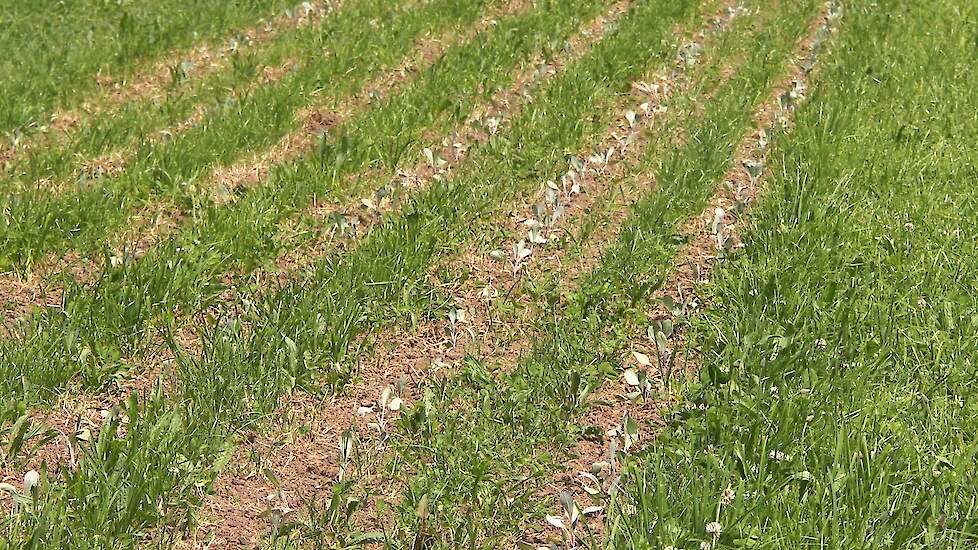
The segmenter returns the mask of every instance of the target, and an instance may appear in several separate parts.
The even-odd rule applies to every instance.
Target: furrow
[[[632,171],[667,110],[666,104],[671,97],[688,93],[692,82],[686,76],[687,62],[679,58],[673,69],[661,70],[633,83],[627,96],[619,101],[618,115],[595,144],[577,153],[576,161],[559,180],[547,182],[527,204],[505,213],[487,224],[501,234],[522,236],[504,240],[495,251],[485,250],[485,242],[467,246],[457,258],[433,271],[431,283],[453,297],[455,307],[465,318],[453,332],[448,320],[422,321],[411,335],[402,334],[397,328],[392,335],[382,335],[377,348],[403,352],[402,339],[411,342],[410,348],[418,347],[453,361],[461,359],[471,348],[481,350],[480,358],[512,369],[532,339],[527,333],[512,334],[513,326],[503,326],[496,311],[496,303],[516,299],[512,290],[532,273],[549,268],[565,270],[564,259],[570,251],[568,247],[549,248],[545,243],[532,243],[533,238],[557,242],[565,239],[568,228],[592,213],[597,201],[622,184],[626,175]],[[740,11],[729,4],[707,19],[709,24],[684,45],[699,48],[712,36],[724,32]],[[466,275],[461,285],[446,287],[436,280],[435,271]],[[638,191],[632,191],[616,200],[622,207]],[[525,256],[516,252],[518,248],[530,253]],[[383,360],[395,363],[396,356]],[[499,346],[499,341],[512,344]]]
[[[359,382],[339,397],[315,400],[307,397],[294,398],[281,406],[288,418],[313,418],[309,434],[302,437],[287,435],[282,438],[262,439],[254,442],[251,447],[272,463],[284,486],[290,487],[290,496],[272,503],[261,500],[270,490],[269,480],[258,476],[226,482],[225,498],[229,503],[219,504],[212,515],[224,517],[236,508],[230,503],[253,502],[250,512],[257,514],[275,506],[295,507],[303,500],[301,494],[318,492],[331,485],[328,474],[336,475],[340,468],[334,449],[336,440],[344,430],[351,429],[369,458],[371,481],[366,483],[381,492],[373,498],[396,500],[399,483],[376,471],[385,459],[382,441],[371,435],[378,423],[385,426],[393,423],[398,415],[379,404],[384,388],[390,388],[394,396],[408,403],[420,400],[424,380],[444,375],[452,362],[459,361],[464,346],[447,346],[443,326],[423,323],[421,328],[396,337],[396,345],[376,344],[377,349],[391,349],[392,356],[378,355],[358,369]],[[604,151],[609,143],[628,143],[626,158],[631,160],[631,147],[640,148],[637,137],[641,128],[663,112],[662,104],[668,93],[665,89],[637,81],[630,96],[641,115],[630,123],[622,116],[622,122],[609,129],[599,148]],[[611,21],[628,7],[619,2],[606,14],[590,24],[587,32],[573,41],[568,55],[575,57],[586,48],[584,37],[591,43],[600,39]],[[467,147],[456,147],[456,143],[468,144],[465,139],[443,143],[444,150],[433,158],[445,158],[445,163],[434,167],[430,161],[420,167],[428,177],[447,176],[454,167],[454,159],[463,157]],[[712,19],[710,33],[721,32],[738,12],[732,10]],[[523,82],[533,78],[531,72],[524,78],[519,78],[511,89],[501,93],[502,97],[513,96],[513,90],[525,89]],[[613,171],[624,170],[617,159],[602,169],[601,175],[611,177]],[[416,172],[402,170],[400,175],[410,182],[425,181]],[[501,110],[492,114],[501,129],[509,118]],[[513,101],[494,101],[495,104],[512,105]],[[483,123],[480,133],[484,137],[488,133]],[[368,521],[376,525],[380,518],[373,517]],[[457,131],[456,136],[465,136],[467,131]],[[555,68],[565,64],[556,59]],[[469,120],[482,118],[478,115]]]
[[[458,6],[458,0],[433,0],[422,3],[389,4],[380,0],[361,0],[330,19],[329,28],[335,31],[321,34],[311,31],[302,34],[328,51],[329,55],[314,55],[279,81],[263,87],[239,101],[223,102],[204,123],[155,147],[144,147],[127,168],[114,177],[83,183],[74,193],[52,196],[31,188],[4,198],[1,237],[5,251],[0,264],[9,269],[25,270],[64,249],[91,255],[117,240],[120,233],[142,222],[132,214],[146,210],[146,205],[163,204],[196,214],[212,206],[208,201],[207,175],[217,166],[233,164],[249,154],[269,148],[302,123],[295,115],[321,96],[342,98],[357,92],[370,79],[400,61],[423,32],[438,32],[451,26],[465,26],[488,7],[499,5],[499,0],[486,0]]]
[[[565,5],[561,11],[552,12],[536,8],[532,14],[522,15],[505,22],[507,33],[496,33],[487,44],[478,44],[473,50],[492,51],[507,55],[501,61],[488,66],[493,70],[475,73],[481,78],[488,73],[498,82],[508,82],[508,74],[518,59],[523,59],[542,47],[551,37],[568,35],[579,25],[581,20],[591,16],[598,10],[599,6],[587,7],[582,3]],[[186,395],[186,399],[181,400],[186,406],[173,413],[186,419],[189,425],[182,429],[198,431],[202,430],[203,436],[211,446],[187,448],[182,452],[191,454],[195,460],[201,460],[201,466],[209,471],[215,458],[215,447],[222,447],[224,438],[228,435],[227,430],[247,429],[251,421],[232,422],[233,429],[227,425],[240,414],[249,414],[242,411],[235,412],[220,405],[213,409],[214,415],[209,420],[200,418],[200,406],[210,407],[215,404],[212,398],[203,398],[191,396],[208,385],[199,385],[191,378],[181,378],[182,387],[172,390],[179,395],[182,390]],[[221,342],[212,340],[213,333],[209,330],[223,330],[228,327],[219,319],[205,319],[203,329],[208,331],[207,338],[203,341],[202,350],[194,349],[195,342],[186,343],[180,342],[174,345],[181,355],[175,368],[170,371],[181,370],[181,376],[195,376],[193,363],[199,360],[208,369],[210,373],[200,373],[208,377],[212,375],[223,376],[217,372],[222,368],[210,363],[215,359],[215,353],[221,354]],[[139,404],[127,407],[132,417],[149,415],[150,419],[158,419],[159,410],[155,408],[161,401],[160,394],[155,392],[150,395],[143,394]],[[443,84],[442,79],[454,78],[453,74],[444,73],[439,75],[432,75],[431,81],[425,80],[425,86],[420,86],[405,98],[398,97],[398,101],[415,99],[422,92],[427,92],[427,88],[432,84]],[[513,47],[507,39],[509,29],[520,30],[523,34],[534,37],[532,41]],[[161,481],[168,480],[175,474],[164,469],[153,473],[154,479]],[[276,389],[269,393],[262,392],[263,399],[274,399],[282,393],[292,393],[292,391],[284,392]],[[167,481],[165,485],[153,489],[180,492],[183,487],[174,487]],[[102,483],[96,480],[85,484],[86,489],[102,490]],[[98,468],[100,465],[80,462],[79,468]],[[250,397],[236,403],[248,407],[248,402],[257,405]],[[229,396],[231,391],[224,382],[221,391],[224,396]],[[264,301],[273,302],[280,296],[260,297]],[[56,337],[52,345],[60,347],[66,344]],[[253,322],[249,317],[241,320],[242,325],[249,325]],[[69,359],[65,366],[79,365],[73,359]],[[187,477],[180,475],[175,481],[182,483]],[[126,294],[130,289],[122,286],[119,291]],[[465,63],[465,58],[457,56],[456,62]],[[227,313],[232,316],[238,311],[230,308]],[[153,435],[142,434],[132,437],[153,437]],[[311,382],[307,380],[302,382],[304,389]],[[168,493],[159,495],[160,499],[168,498]],[[152,460],[163,459],[159,456],[154,454]],[[145,405],[148,409],[139,410],[140,405]],[[242,380],[241,376],[234,376],[235,380]],[[218,426],[210,425],[212,419]],[[68,347],[72,347],[72,342],[67,342]],[[140,477],[139,484],[146,478]],[[157,497],[153,497],[152,502],[156,502]],[[485,63],[479,66],[485,69]],[[45,316],[49,320],[57,319]],[[79,376],[79,372],[70,376]],[[180,432],[183,438],[186,433]],[[218,363],[224,361],[217,358]],[[251,329],[246,327],[246,333]],[[157,420],[147,420],[152,423]],[[363,117],[370,121],[370,117]],[[472,52],[460,52],[466,54]],[[298,391],[298,387],[293,388]]]

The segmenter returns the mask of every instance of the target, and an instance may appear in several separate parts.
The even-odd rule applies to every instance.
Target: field
[[[332,548],[965,549],[978,545],[978,5],[962,0],[321,0],[295,0],[7,1],[0,19],[0,362],[0,548]]]

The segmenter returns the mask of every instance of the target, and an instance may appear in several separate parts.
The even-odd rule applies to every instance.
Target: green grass
[[[461,2],[457,0],[438,0],[419,6],[402,6],[379,0],[366,0],[326,20],[313,50],[321,53],[280,80],[258,88],[246,96],[209,112],[202,123],[168,141],[144,141],[124,172],[64,194],[53,194],[41,188],[3,196],[0,238],[3,248],[0,266],[24,269],[52,252],[70,250],[93,253],[104,246],[105,238],[123,227],[135,209],[165,199],[186,210],[207,198],[198,189],[214,167],[230,165],[250,152],[265,151],[303,123],[294,116],[302,107],[352,95],[374,76],[395,65],[409,51],[421,33],[470,23],[488,2]]]
[[[974,8],[953,2],[883,7],[869,2],[847,2],[839,41],[810,100],[797,115],[797,127],[776,144],[765,192],[753,211],[744,250],[720,266],[703,292],[711,306],[694,324],[703,365],[698,381],[683,389],[684,400],[707,407],[676,407],[666,430],[643,454],[629,461],[621,501],[635,506],[635,514],[618,514],[611,545],[630,548],[699,547],[707,522],[718,521],[723,530],[717,542],[720,548],[967,548],[978,538],[978,491],[973,469],[976,453],[975,359],[978,354],[975,272],[978,253],[974,224],[976,156],[965,138],[978,130],[970,79],[976,47],[974,33],[958,23],[976,18]],[[924,47],[927,37],[940,35],[941,48]],[[729,487],[737,496],[722,506],[720,496]]]
[[[35,537],[53,546],[70,531],[92,529],[92,514],[105,509],[117,512],[119,529],[110,539],[115,544],[140,538],[152,525],[173,519],[156,513],[148,503],[162,501],[184,511],[194,503],[193,480],[207,480],[219,467],[214,462],[226,448],[228,429],[240,429],[275,406],[277,396],[313,382],[308,362],[322,360],[322,353],[336,348],[321,348],[324,336],[308,316],[317,304],[311,300],[334,294],[338,279],[328,284],[318,282],[326,290],[317,292],[311,287],[295,287],[260,300],[247,322],[255,333],[277,330],[296,334],[294,340],[281,340],[285,348],[273,350],[242,331],[239,323],[212,326],[205,336],[203,356],[181,358],[182,384],[169,398],[181,404],[174,413],[165,415],[152,403],[144,408],[133,404],[126,413],[155,428],[147,433],[133,432],[107,452],[113,461],[83,460],[77,470],[88,481],[76,491],[89,496],[82,502],[75,501],[64,485],[54,484],[44,490],[49,500],[33,514],[21,514],[9,529],[19,537]],[[481,56],[478,63],[468,62],[469,72],[447,71],[430,75],[441,80],[440,86],[424,80],[406,94],[433,94],[430,113],[413,114],[423,121],[445,109],[441,94],[457,99],[456,86],[472,86],[465,77],[483,82],[488,74],[500,79],[513,72],[506,65],[578,27],[581,18],[594,14],[600,6],[566,3],[558,10],[537,10],[510,20],[503,20],[490,41],[473,47],[494,55]],[[43,355],[61,357],[71,371],[53,372],[33,361],[23,348],[6,347],[4,355],[27,367],[28,361],[40,368],[21,371],[27,399],[44,395],[43,385],[54,383],[67,372],[69,377],[86,367],[78,359],[88,333],[50,330],[32,343],[52,347],[33,348]],[[167,439],[164,444],[181,455],[178,472],[158,467],[166,457],[154,457],[148,462],[134,457],[132,449],[176,425],[183,439]],[[358,277],[360,267],[374,265],[370,252],[358,256],[348,274]],[[355,335],[338,324],[327,337],[349,339]],[[591,105],[588,97],[576,98],[575,111],[581,117]],[[316,156],[306,164],[328,177],[332,174],[322,171],[323,156]],[[287,318],[283,307],[302,299],[306,303]],[[106,319],[68,310],[68,319]],[[134,490],[141,496],[135,506],[119,507],[127,501]],[[102,486],[109,477],[118,482],[118,490]],[[415,276],[423,276],[421,259],[413,264]],[[371,157],[367,147],[355,158],[365,162]],[[511,40],[513,35],[535,38],[531,41]],[[400,223],[386,226],[391,233],[401,228]],[[352,308],[356,295],[344,302],[344,307]],[[333,376],[323,376],[317,383],[335,381]],[[289,374],[281,369],[290,365],[299,370]],[[375,246],[384,244],[383,238],[371,238]],[[389,121],[374,123],[386,131]],[[120,492],[125,500],[108,498]],[[403,247],[403,239],[389,244]],[[105,350],[90,346],[96,355]],[[316,275],[326,277],[326,267]],[[618,40],[618,49],[626,46]],[[414,219],[407,213],[402,219]],[[86,506],[93,501],[94,510]],[[603,91],[599,86],[592,93]]]
[[[533,11],[504,20],[486,35],[452,52],[402,94],[350,121],[310,156],[274,169],[267,183],[229,207],[208,207],[200,214],[197,222],[140,260],[113,268],[107,261],[103,275],[89,287],[69,291],[64,314],[48,311],[28,330],[22,340],[1,348],[9,361],[8,380],[31,395],[43,395],[80,375],[85,386],[98,387],[118,370],[128,368],[122,357],[144,350],[147,336],[186,321],[186,316],[212,305],[223,293],[222,277],[233,265],[251,265],[274,257],[282,248],[272,239],[279,223],[310,202],[315,194],[333,194],[348,175],[364,168],[394,167],[406,148],[427,128],[446,129],[461,121],[482,95],[464,95],[462,90],[474,88],[476,81],[489,89],[506,84],[516,63],[555,41],[559,41],[600,7],[566,3],[561,10]],[[90,349],[84,364],[77,362],[81,349]],[[39,357],[59,357],[57,361],[38,364]],[[344,301],[344,307],[355,307],[352,295]],[[330,348],[338,354],[340,341]],[[512,35],[523,35],[523,40],[511,40]],[[329,292],[343,293],[331,286]]]
[[[227,470],[242,433],[272,438],[287,415],[301,436],[307,419],[282,410],[282,399],[353,392],[385,331],[443,323],[467,272],[453,269],[462,249],[487,253],[521,237],[498,223],[531,201],[543,183],[565,173],[572,157],[595,146],[632,99],[629,85],[667,67],[717,6],[696,0],[639,0],[588,52],[531,89],[532,98],[501,132],[475,147],[447,177],[408,194],[349,248],[328,250],[283,283],[259,288],[248,277],[291,248],[306,245],[331,228],[305,214],[313,202],[345,204],[394,186],[397,169],[415,164],[432,138],[451,132],[538,55],[550,60],[579,29],[610,6],[610,1],[541,0],[500,20],[333,128],[308,152],[274,167],[265,181],[218,205],[198,185],[212,169],[263,150],[299,125],[294,114],[310,103],[335,105],[405,57],[422,35],[462,32],[500,2],[355,0],[316,26],[286,32],[206,78],[181,82],[160,99],[115,107],[84,121],[62,146],[49,142],[13,164],[0,185],[0,238],[3,266],[24,270],[44,256],[75,251],[106,258],[94,282],[68,285],[62,308],[41,308],[0,339],[0,492],[16,493],[45,441],[72,448],[75,464],[41,463],[38,491],[20,495],[0,526],[0,548],[170,548],[195,529],[216,476],[266,465],[262,452]],[[675,320],[700,368],[648,398],[671,404],[658,438],[643,426],[643,451],[620,451],[603,491],[577,506],[609,506],[581,524],[571,548],[795,548],[969,548],[978,540],[978,404],[975,400],[978,348],[978,199],[973,187],[978,173],[978,100],[973,92],[977,9],[956,0],[919,4],[846,0],[831,54],[819,50],[817,75],[790,133],[772,132],[762,192],[739,227],[746,247],[727,251],[697,291],[705,306]],[[473,345],[445,376],[427,377],[390,427],[382,452],[340,484],[326,471],[319,494],[305,494],[297,520],[259,544],[268,548],[358,548],[368,541],[393,549],[537,547],[561,537],[543,518],[560,513],[558,476],[583,437],[610,446],[602,427],[588,425],[598,388],[619,383],[627,356],[650,323],[656,294],[676,271],[687,223],[706,209],[774,86],[797,61],[790,54],[821,7],[819,1],[750,0],[728,30],[712,34],[697,64],[686,68],[690,85],[674,95],[627,169],[564,234],[534,252],[537,263],[491,309],[503,339],[526,338],[526,351],[512,366]],[[31,60],[18,51],[0,69],[11,74],[8,118],[28,127],[53,109],[80,104],[93,71],[132,74],[172,48],[222,37],[261,11],[200,4],[207,22],[195,22],[166,3],[125,6],[157,30],[120,38],[109,28],[71,36]],[[113,400],[113,382],[160,372],[161,382],[118,403],[94,434],[50,431],[37,420],[60,401]],[[111,261],[105,246],[140,208],[169,204],[186,214],[181,226],[142,256]],[[75,7],[33,37],[44,17],[11,6],[14,33],[0,37],[43,47],[58,34],[113,20],[106,2],[42,4],[39,14]],[[77,160],[126,148],[139,146],[126,171],[45,195],[37,180],[74,176]],[[350,521],[350,504],[379,491],[378,478],[399,497],[381,505],[385,522],[367,528]],[[208,112],[200,125],[158,144],[146,136],[203,106]],[[595,268],[572,279],[568,266],[608,231],[614,235]],[[245,92],[261,68],[295,58],[300,64],[280,81]],[[64,95],[41,91],[55,80],[25,78],[17,67],[60,68]],[[409,365],[394,352],[390,369],[404,373]],[[547,259],[555,247],[564,247],[561,267]]]
[[[258,86],[265,68],[278,70],[284,66],[286,74],[300,66],[312,64],[328,44],[325,37],[333,33],[349,33],[350,29],[364,26],[378,14],[371,3],[354,1],[343,4],[342,11],[351,12],[333,23],[336,13],[325,14],[325,21],[308,22],[297,30],[276,28],[271,37],[252,45],[242,44],[233,52],[226,52],[227,59],[223,67],[202,77],[192,68],[186,76],[178,70],[176,79],[151,97],[140,98],[115,105],[107,101],[95,102],[93,111],[80,119],[76,127],[63,136],[53,136],[47,140],[37,139],[27,153],[14,158],[12,163],[5,168],[5,188],[21,193],[36,187],[60,194],[98,184],[106,175],[85,169],[84,163],[103,156],[119,155],[124,158],[134,156],[145,141],[144,151],[150,149],[153,142],[165,139],[161,132],[173,130],[183,124],[199,109],[222,112]]]
[[[167,0],[139,3],[129,2],[119,3],[85,0],[21,2],[6,0],[0,8],[0,27],[5,29],[0,39],[0,51],[5,52],[0,67],[0,128],[4,135],[28,134],[47,123],[46,117],[57,108],[72,108],[96,87],[95,74],[108,73],[117,79],[135,74],[157,56],[175,50],[182,50],[202,41],[223,45],[222,40],[240,29],[255,25],[259,19],[282,14],[294,5],[291,0],[262,0],[207,1]]]

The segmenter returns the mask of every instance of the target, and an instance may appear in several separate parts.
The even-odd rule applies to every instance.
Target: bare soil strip
[[[339,473],[337,442],[343,430],[351,430],[360,441],[361,457],[366,463],[359,473],[361,483],[378,489],[375,499],[396,500],[396,487],[381,488],[381,478],[373,468],[381,464],[377,454],[383,451],[383,428],[388,426],[399,413],[378,403],[385,388],[392,387],[397,398],[407,403],[418,399],[421,381],[436,373],[448,373],[447,363],[432,357],[428,342],[441,338],[433,334],[411,334],[412,344],[399,339],[396,359],[380,353],[359,367],[357,383],[348,385],[343,395],[315,400],[310,396],[294,396],[280,407],[288,420],[271,432],[282,434],[282,428],[294,424],[291,419],[299,419],[311,429],[303,436],[288,431],[272,440],[251,438],[238,454],[244,457],[247,449],[262,457],[262,462],[275,472],[287,492],[284,501],[265,498],[275,491],[271,481],[254,471],[229,471],[217,481],[215,495],[207,499],[205,514],[216,519],[213,525],[201,528],[226,542],[252,540],[268,530],[268,523],[257,516],[276,507],[295,507],[328,489]],[[412,190],[420,189],[438,177],[445,177],[463,160],[470,145],[485,139],[512,120],[529,98],[528,89],[538,80],[551,77],[601,39],[616,19],[626,11],[630,1],[621,1],[590,23],[545,73],[538,72],[539,59],[518,76],[510,87],[497,93],[486,107],[471,117],[462,128],[454,132],[455,139],[444,142],[433,158],[442,158],[446,163],[425,163],[399,171],[405,186]],[[365,530],[381,529],[383,520],[365,513],[357,520]],[[321,255],[317,247],[303,251],[303,255]],[[298,263],[288,263],[289,273],[294,274]],[[378,210],[387,212],[396,206],[385,205]],[[486,121],[490,118],[495,119],[491,131]],[[431,326],[432,330],[440,332],[443,328]]]
[[[470,273],[465,282],[444,290],[456,297],[456,308],[463,315],[456,331],[450,330],[450,320],[422,320],[412,332],[394,329],[381,334],[375,344],[378,362],[385,364],[397,364],[406,350],[416,351],[431,360],[454,361],[463,358],[468,351],[477,350],[483,359],[497,363],[505,369],[511,369],[528,349],[529,336],[521,323],[511,326],[500,323],[494,307],[497,300],[524,299],[512,296],[512,289],[530,273],[555,268],[560,273],[575,267],[564,260],[571,250],[562,246],[551,248],[541,242],[533,243],[532,239],[560,242],[584,217],[590,215],[600,199],[613,196],[613,211],[623,210],[640,189],[630,189],[617,195],[613,192],[624,185],[623,180],[638,160],[636,156],[650,137],[648,131],[666,111],[665,103],[675,94],[684,93],[690,83],[686,78],[683,65],[677,65],[669,74],[653,74],[648,80],[634,82],[629,96],[620,101],[620,114],[595,145],[580,153],[581,166],[571,170],[558,182],[547,182],[540,191],[519,209],[512,210],[489,224],[513,235],[526,235],[529,228],[530,238],[517,238],[488,255],[473,244],[446,267],[452,273]],[[725,29],[739,12],[725,9],[707,18],[709,25],[692,37],[698,43]],[[543,216],[533,210],[542,204],[549,209]],[[520,246],[531,253],[516,253]],[[432,283],[439,285],[432,273]]]
[[[32,182],[30,186],[36,190],[44,190],[53,195],[70,191],[74,182],[83,176],[92,179],[113,177],[124,171],[137,155],[140,146],[154,146],[173,139],[200,124],[210,112],[215,109],[213,105],[201,104],[196,106],[188,117],[172,126],[156,130],[153,135],[146,137],[134,137],[126,144],[108,153],[98,157],[80,160],[79,165],[71,177],[57,180],[49,178]],[[234,93],[239,97],[246,97],[257,89],[274,83],[284,77],[289,71],[298,66],[298,61],[293,58],[276,67],[266,67],[250,83]]]
[[[364,383],[355,387],[356,392],[314,404],[308,396],[296,397],[283,405],[282,410],[291,411],[290,418],[325,418],[322,422],[314,422],[312,432],[298,445],[289,443],[292,454],[283,458],[280,453],[261,454],[289,486],[298,488],[303,500],[317,494],[321,483],[329,484],[331,476],[320,476],[311,482],[303,484],[301,475],[337,469],[335,448],[337,420],[355,424],[357,404],[375,401],[384,386],[385,375],[375,371],[373,375],[365,370],[361,375]],[[230,477],[218,481],[218,496],[211,498],[206,510],[222,520],[215,525],[207,525],[192,536],[225,540],[233,546],[255,539],[267,530],[268,523],[260,514],[267,511],[270,504],[266,499],[269,480],[252,471],[248,476]],[[97,433],[101,417],[117,402],[131,391],[144,392],[152,388],[162,369],[148,368],[135,378],[121,383],[116,390],[97,396],[80,396],[64,401],[60,407],[34,419],[58,431],[62,435],[41,449],[32,463],[46,460],[50,471],[72,461],[66,437],[80,427]],[[536,70],[538,63],[531,64],[532,70],[523,71],[510,88],[497,94],[481,113],[471,118],[459,135],[474,140],[488,138],[476,127],[492,116],[499,122],[492,124],[496,129],[511,119],[528,98],[527,91],[536,80],[553,76],[572,59],[585,53],[589,46],[602,38],[607,27],[627,9],[628,2],[622,1],[590,24],[586,30],[572,41],[567,53],[542,74]],[[420,70],[414,63],[405,62],[393,72],[372,82],[358,97],[366,107],[378,91],[395,89]],[[414,183],[416,189],[431,178],[448,176],[449,170],[463,159],[464,151],[449,164],[435,167],[421,165],[402,171],[402,176]],[[430,38],[423,41],[409,59],[433,63],[447,47],[447,40]],[[22,294],[41,298],[52,295],[46,279],[35,277],[22,282]],[[93,277],[95,270],[81,272],[77,266],[86,264],[74,258],[58,262],[59,270],[73,269],[71,276],[78,280]],[[289,467],[295,454],[318,465],[306,473]],[[487,17],[473,30],[466,33],[467,40],[493,23],[494,17]],[[278,447],[281,440],[258,442],[251,437],[251,450],[260,445]],[[188,342],[187,350],[194,350],[194,336],[188,332],[182,335]],[[519,8],[520,3],[514,2],[505,8],[508,13]],[[247,492],[248,501],[252,504],[243,506],[240,500]],[[60,307],[60,303],[51,302],[48,307]],[[382,211],[389,211],[392,205],[386,205]],[[57,295],[64,291],[58,287]]]
[[[201,79],[226,67],[232,53],[241,47],[254,47],[267,42],[279,34],[317,22],[341,7],[341,0],[314,0],[251,28],[230,32],[227,37],[236,39],[232,48],[227,39],[216,44],[200,44],[187,51],[178,51],[165,55],[139,74],[125,79],[118,79],[108,75],[95,75],[99,88],[93,97],[86,101],[77,109],[52,113],[50,124],[42,132],[26,142],[19,143],[0,151],[0,173],[12,161],[35,147],[52,145],[62,142],[84,119],[127,103],[161,97],[173,82],[174,75],[172,68],[176,66],[188,67],[187,78]]]
[[[718,234],[711,228],[720,208],[725,222],[719,235],[734,247],[739,246],[739,225],[746,219],[744,209],[759,192],[763,181],[763,164],[767,153],[768,134],[790,130],[792,113],[804,99],[804,92],[816,76],[811,63],[828,33],[833,32],[836,15],[833,4],[827,3],[793,53],[794,63],[787,74],[773,89],[771,96],[754,113],[752,131],[737,145],[734,161],[703,213],[686,223],[682,232],[690,237],[690,242],[682,248],[677,257],[676,269],[662,289],[655,293],[650,301],[648,318],[655,320],[673,319],[673,313],[658,300],[667,297],[692,309],[702,306],[696,295],[696,286],[707,279],[718,258]],[[599,426],[620,452],[630,438],[632,451],[637,449],[661,427],[661,410],[672,405],[670,398],[632,401],[625,396],[637,388],[624,380],[619,380],[605,384],[590,398],[595,405],[582,421],[586,425]],[[568,454],[567,470],[554,483],[554,491],[567,490],[580,502],[588,502],[588,496],[582,486],[591,482],[580,476],[580,472],[591,473],[593,465],[608,460],[610,448],[583,439]],[[643,334],[635,337],[623,363],[643,372],[667,394],[663,373],[639,362],[633,351],[655,358],[655,344]],[[690,373],[696,370],[696,358],[691,356],[685,334],[679,330],[671,338],[670,349],[677,354],[674,370],[680,373]],[[638,441],[626,436],[623,422],[626,416],[638,424]]]

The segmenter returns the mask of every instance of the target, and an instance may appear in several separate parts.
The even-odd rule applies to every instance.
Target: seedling
[[[447,161],[441,158],[440,154],[436,153],[429,147],[425,147],[422,152],[429,166],[435,170],[439,170],[444,167],[447,163]]]
[[[522,240],[515,243],[512,248],[513,262],[513,276],[515,277],[521,268],[524,260],[532,254],[532,248],[528,247],[526,241]]]
[[[459,333],[463,324],[466,323],[466,310],[463,308],[451,308],[448,313],[450,335],[453,349],[457,345]],[[474,333],[470,327],[469,332],[473,339],[475,338]]]

